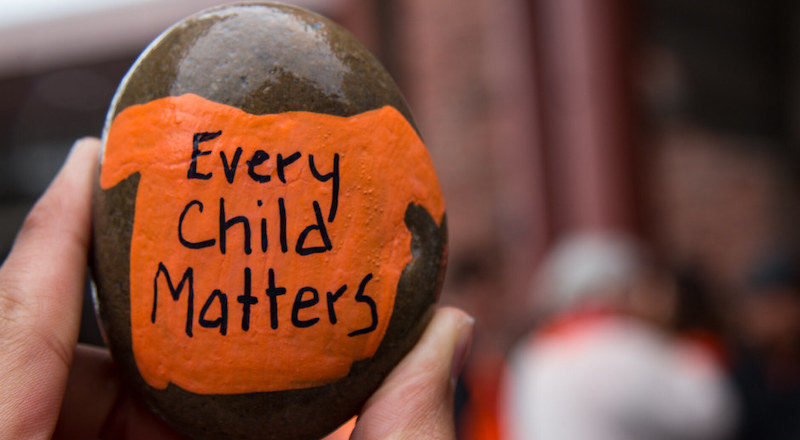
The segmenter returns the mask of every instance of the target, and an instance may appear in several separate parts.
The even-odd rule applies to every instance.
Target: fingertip
[[[95,137],[90,137],[88,136],[77,139],[73,144],[67,156],[64,168],[76,164],[81,164],[88,167],[92,164],[96,163],[98,157],[101,144],[100,140]]]
[[[392,436],[414,438],[423,431],[433,438],[449,438],[453,431],[452,414],[452,398],[454,390],[454,377],[458,374],[468,354],[475,320],[459,308],[443,307],[437,310],[418,343],[394,369],[364,407],[352,439],[386,438]]]
[[[91,184],[94,175],[92,168],[96,162],[100,142],[97,138],[85,137],[76,141],[71,148],[62,167],[28,214],[16,238],[14,251],[21,247],[21,243],[38,244],[39,249],[43,243],[65,243],[61,237],[78,243],[77,249],[66,249],[74,257],[81,257],[88,246],[88,241],[90,218],[90,203]],[[30,265],[31,257],[23,259]],[[76,258],[69,258],[65,261],[72,261]]]
[[[439,353],[441,357],[440,362],[444,363],[445,357],[449,355],[449,376],[451,388],[454,388],[456,380],[465,363],[471,348],[475,321],[473,317],[462,310],[449,306],[438,309],[423,338],[419,345],[429,345],[432,352]],[[431,341],[434,337],[437,340]]]
[[[461,357],[466,357],[471,340],[475,319],[462,310],[450,306],[437,309],[420,340],[395,369],[390,374],[385,383],[389,383],[395,380],[395,376],[421,371],[447,376],[451,374],[457,362],[462,361]]]
[[[72,150],[79,149],[94,149],[100,147],[100,139],[93,136],[86,136],[77,139],[72,146]]]
[[[420,341],[413,351],[417,351],[426,347],[442,356],[451,355],[465,357],[470,346],[475,322],[474,318],[462,310],[454,307],[446,306],[438,309]]]
[[[463,312],[458,324],[458,336],[452,358],[451,357],[450,386],[455,389],[457,379],[463,369],[471,349],[474,331],[474,326],[475,322],[474,318]]]
[[[471,333],[475,323],[475,319],[470,315],[464,311],[455,307],[449,306],[439,307],[434,316],[433,322],[437,320],[445,321],[438,325],[444,325],[451,326],[453,330],[460,334],[464,332],[468,332]]]
[[[474,322],[474,318],[470,315],[461,309],[451,306],[440,306],[436,311],[436,315],[446,316],[450,319],[452,319],[465,322],[465,323]]]

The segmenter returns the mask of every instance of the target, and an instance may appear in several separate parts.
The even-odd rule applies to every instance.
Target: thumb
[[[416,346],[390,374],[381,386],[365,404],[350,440],[401,439],[454,439],[453,396],[456,378],[467,355],[472,336],[474,320],[464,312],[454,308],[447,307],[439,309]]]

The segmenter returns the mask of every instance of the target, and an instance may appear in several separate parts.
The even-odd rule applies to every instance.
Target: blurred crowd
[[[531,327],[499,364],[495,400],[475,402],[461,394],[463,406],[457,416],[463,439],[800,439],[800,260],[795,249],[784,244],[766,248],[741,281],[741,290],[728,296],[734,302],[723,307],[695,268],[674,268],[657,258],[646,245],[625,234],[601,231],[589,231],[568,235],[554,245],[534,275],[527,306]]]

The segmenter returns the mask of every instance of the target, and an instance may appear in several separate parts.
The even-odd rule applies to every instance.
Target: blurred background
[[[451,244],[442,302],[462,307],[478,319],[473,349],[456,391],[459,437],[467,439],[529,437],[511,433],[513,406],[526,408],[504,384],[517,373],[510,360],[521,346],[535,347],[548,325],[588,308],[574,303],[557,311],[540,306],[558,288],[539,282],[555,247],[576,235],[613,236],[635,243],[640,265],[617,290],[638,292],[639,281],[656,273],[660,288],[648,290],[645,299],[602,301],[606,315],[636,319],[669,344],[686,342],[687,327],[703,332],[703,346],[730,392],[719,408],[720,430],[686,438],[800,438],[800,275],[796,255],[800,142],[800,5],[795,1],[697,0],[307,0],[291,2],[328,16],[351,31],[383,61],[408,100],[439,175],[446,200]],[[182,17],[219,2],[207,0],[32,0],[0,3],[0,255],[5,256],[28,209],[54,175],[76,137],[100,135],[106,111],[117,84],[140,51],[161,31]],[[88,301],[80,339],[102,345]],[[644,301],[651,308],[646,313],[630,305]],[[637,438],[685,438],[675,433]],[[584,267],[580,254],[567,268]],[[605,380],[626,380],[609,372]]]

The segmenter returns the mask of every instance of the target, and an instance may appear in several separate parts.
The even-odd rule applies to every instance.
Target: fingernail
[[[474,318],[467,316],[464,319],[461,325],[461,329],[451,363],[451,368],[450,377],[451,385],[455,388],[457,379],[463,368],[469,353],[472,342],[474,325]]]

